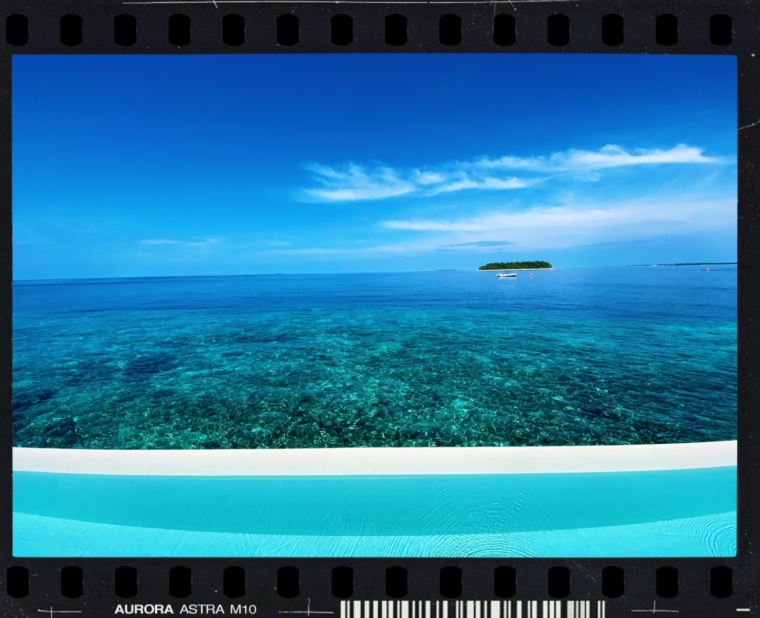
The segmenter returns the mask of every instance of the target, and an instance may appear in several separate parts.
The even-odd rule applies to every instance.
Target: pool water
[[[481,557],[558,557],[733,556],[736,552],[736,467],[613,473],[301,477],[188,477],[61,474],[14,472],[14,556],[119,556],[270,557],[317,556],[370,557],[456,556]]]

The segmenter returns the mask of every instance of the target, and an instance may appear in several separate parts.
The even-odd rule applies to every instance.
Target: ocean
[[[498,279],[495,273],[463,271],[348,274],[314,274],[19,281],[13,284],[13,441],[15,446],[102,449],[191,449],[428,446],[639,444],[734,440],[737,433],[737,271],[735,266],[680,266],[519,271],[515,279]]]

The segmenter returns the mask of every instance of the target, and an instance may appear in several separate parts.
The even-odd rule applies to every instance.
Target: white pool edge
[[[360,476],[561,473],[656,471],[737,466],[737,441],[698,443],[646,445],[505,447],[366,448],[219,450],[95,450],[79,449],[13,448],[13,472],[36,472],[78,474],[176,476]]]

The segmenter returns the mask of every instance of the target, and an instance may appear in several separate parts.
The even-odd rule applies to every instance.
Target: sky
[[[736,59],[732,56],[447,54],[289,55],[66,55],[15,55],[12,67],[13,213],[14,279],[435,270],[472,269],[491,261],[546,260],[558,267],[619,266],[646,263],[737,261],[737,104]]]

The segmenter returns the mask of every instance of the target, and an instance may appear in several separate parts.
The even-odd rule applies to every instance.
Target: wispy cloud
[[[384,199],[408,195],[426,197],[466,190],[500,191],[527,188],[557,175],[572,174],[586,180],[598,180],[602,171],[606,169],[646,165],[711,164],[721,163],[721,159],[704,155],[702,148],[680,144],[670,149],[639,149],[627,150],[617,145],[607,145],[595,151],[573,149],[544,156],[522,157],[511,156],[483,157],[467,161],[454,161],[418,168],[395,168],[383,165],[368,166],[351,163],[336,167],[314,164],[308,167],[317,186],[304,190],[305,199],[328,202],[346,202]],[[520,178],[506,173],[520,171]]]
[[[452,244],[440,245],[440,248],[449,248],[472,247],[496,247],[509,245],[514,244],[510,241],[479,240],[481,241],[475,241],[456,243]]]
[[[431,182],[431,177],[425,177],[422,183],[406,178],[402,178],[398,172],[391,168],[382,166],[367,170],[355,164],[350,164],[339,170],[328,166],[316,165],[308,166],[310,170],[321,187],[307,190],[306,193],[311,197],[323,201],[344,201],[373,200],[399,196],[412,193],[420,186]]]
[[[309,247],[286,249],[274,249],[255,252],[259,255],[304,256],[367,256],[376,257],[380,255],[391,255],[409,253],[422,253],[427,252],[436,248],[428,241],[414,242],[356,247]]]
[[[348,164],[339,168],[312,164],[308,169],[312,172],[314,179],[320,186],[305,190],[306,199],[328,202],[345,202],[369,200],[377,200],[413,194],[422,197],[426,197],[470,189],[498,190],[519,189],[536,183],[539,179],[522,179],[511,176],[503,177],[458,169],[434,171],[414,169],[409,170],[397,169],[381,165],[369,168],[354,164]]]
[[[721,162],[718,158],[705,156],[701,148],[680,144],[668,150],[656,149],[635,149],[628,151],[618,145],[607,145],[596,151],[578,150],[574,149],[545,156],[529,157],[520,157],[506,156],[498,158],[482,158],[472,162],[476,167],[487,169],[514,169],[544,172],[561,172],[596,171],[613,168],[642,165],[685,164],[707,164]]]
[[[437,186],[427,193],[428,196],[436,195],[442,193],[452,192],[469,189],[481,189],[500,190],[524,188],[536,183],[536,180],[532,180],[520,179],[515,177],[503,178],[492,177],[488,176],[478,180],[475,180],[469,175],[463,173],[461,178]]]
[[[424,238],[437,241],[439,248],[458,248],[475,251],[492,245],[495,234],[511,237],[510,249],[527,248],[551,248],[571,246],[611,238],[617,239],[646,238],[656,234],[673,233],[687,233],[726,229],[736,222],[736,199],[709,200],[685,195],[681,200],[656,201],[645,199],[623,202],[599,204],[570,204],[558,206],[542,206],[520,211],[501,210],[484,212],[474,216],[448,219],[394,219],[380,222],[380,227],[388,230],[424,233]]]
[[[392,220],[381,222],[380,227],[389,230],[418,232],[405,241],[396,235],[393,243],[378,243],[361,246],[343,246],[286,248],[257,251],[257,255],[302,256],[318,258],[375,258],[391,256],[428,254],[439,251],[458,251],[476,254],[492,252],[496,249],[516,254],[527,251],[559,249],[602,242],[618,242],[643,239],[669,234],[728,233],[736,223],[736,199],[704,199],[687,195],[680,200],[652,201],[645,199],[602,204],[538,207],[525,211],[492,211],[465,218],[426,220]],[[501,234],[513,240],[494,240],[494,234]]]
[[[618,222],[635,218],[635,211],[631,209],[571,209],[564,207],[552,207],[548,208],[537,208],[522,212],[492,212],[475,217],[450,220],[443,219],[433,220],[388,220],[380,223],[381,227],[398,230],[449,232],[472,232],[533,227],[544,227],[587,224],[597,225]],[[658,215],[658,219],[673,219],[671,213]],[[658,213],[648,213],[652,216]]]

